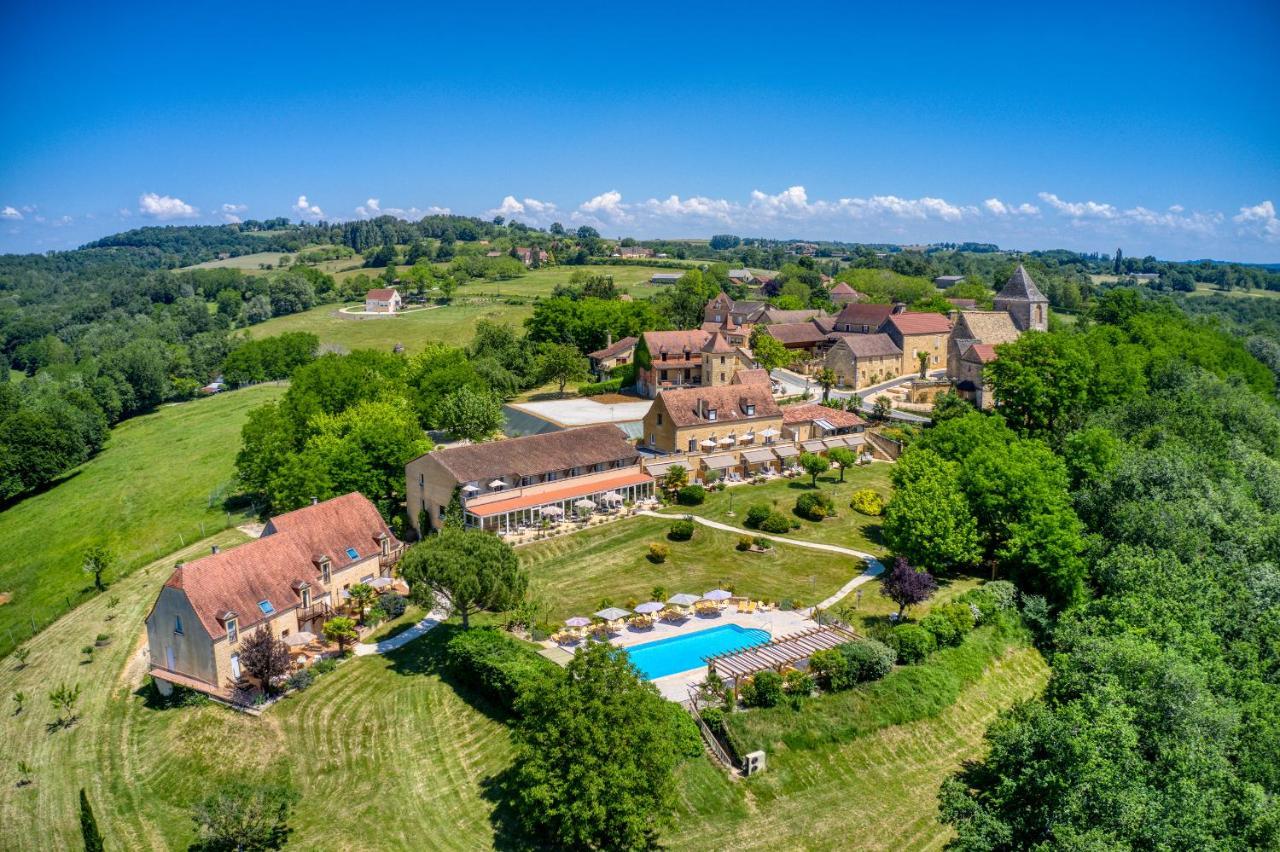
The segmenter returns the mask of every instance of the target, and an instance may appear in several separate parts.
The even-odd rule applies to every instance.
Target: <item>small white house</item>
[[[383,288],[367,291],[365,302],[365,312],[372,313],[394,313],[402,308],[402,298],[395,288]]]

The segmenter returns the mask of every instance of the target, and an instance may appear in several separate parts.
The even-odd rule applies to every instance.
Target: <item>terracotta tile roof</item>
[[[372,503],[362,495],[355,492],[270,519],[260,539],[178,566],[164,585],[183,591],[206,631],[215,639],[226,634],[221,618],[231,611],[237,614],[242,633],[266,617],[258,603],[268,601],[273,609],[270,618],[301,603],[296,584],[299,580],[320,586],[319,558],[328,555],[334,572],[380,552],[379,535],[387,535],[393,548],[399,544]],[[358,554],[354,560],[346,552],[351,547]]]
[[[457,483],[480,482],[510,476],[530,476],[617,460],[634,461],[639,455],[623,431],[614,425],[606,423],[523,437],[441,449],[428,454],[455,477]]]
[[[664,351],[671,355],[682,355],[686,349],[692,353],[699,352],[707,340],[708,332],[701,329],[694,330],[658,331],[647,331],[643,333],[643,339],[646,347],[655,362],[660,360],[659,355]]]
[[[964,360],[975,361],[984,364],[989,363],[997,359],[997,354],[995,350],[995,346],[991,344],[978,343],[973,345],[963,354]]]
[[[850,355],[856,358],[891,356],[901,356],[902,351],[887,334],[879,333],[872,334],[853,334],[841,335],[832,348],[833,353],[839,349],[847,350]]]
[[[710,354],[727,354],[736,353],[736,348],[730,344],[722,334],[717,331],[708,338],[701,351]]]
[[[771,385],[771,379],[768,371],[762,368],[738,370],[731,379],[730,384],[738,385],[749,384],[763,384],[767,386]]]
[[[873,330],[878,328],[893,312],[894,306],[887,304],[854,303],[845,306],[837,316],[836,321],[836,330],[845,331],[847,326],[852,326],[856,329],[865,326]]]
[[[865,425],[866,421],[855,413],[831,408],[815,403],[802,403],[786,406],[781,409],[783,416],[783,422],[787,425],[806,422],[810,422],[820,419],[826,420],[838,428],[850,428]]]
[[[817,343],[825,339],[827,333],[812,321],[769,324],[767,327],[769,334],[785,345],[801,345]]]
[[[379,300],[389,300],[397,291],[394,289],[381,288],[379,289],[373,289],[367,292],[366,299]]]
[[[840,282],[830,289],[830,295],[854,295],[858,292],[852,288],[848,283]]]
[[[661,404],[667,412],[673,424],[678,427],[712,423],[729,425],[780,416],[781,412],[774,400],[769,386],[758,384],[742,384],[714,387],[674,389],[661,391],[655,404]],[[708,408],[717,410],[716,421],[707,420],[701,413],[703,402]],[[746,404],[755,405],[754,415],[746,415]]]
[[[761,316],[762,320],[769,323],[799,323],[809,321],[824,316],[823,312],[815,309],[785,310],[770,307],[766,307]]]
[[[634,347],[638,342],[638,338],[634,336],[627,336],[617,341],[610,346],[594,352],[589,353],[588,357],[599,360],[606,359],[617,355]]]
[[[885,322],[891,324],[903,335],[922,334],[949,334],[952,326],[950,320],[944,315],[933,312],[902,312],[904,313],[890,315]]]
[[[549,489],[530,494],[513,494],[510,498],[477,506],[468,505],[468,511],[479,517],[487,517],[498,514],[567,500],[651,481],[654,477],[637,466],[618,471],[616,475],[583,482],[568,480],[561,487]]]

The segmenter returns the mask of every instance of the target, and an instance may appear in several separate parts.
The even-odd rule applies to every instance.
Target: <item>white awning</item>
[[[717,446],[717,442],[715,440],[708,438],[701,442],[700,446],[707,448],[713,448]]]
[[[772,450],[765,448],[752,449],[744,450],[742,454],[743,459],[749,463],[760,463],[771,462],[776,458]]]
[[[600,501],[607,504],[619,503],[623,501],[621,495],[614,491],[610,491],[600,495]]]
[[[814,425],[825,431],[834,431],[836,428],[831,422],[822,418],[814,420]]]
[[[473,484],[467,484],[461,489],[465,492],[476,492],[480,490],[479,487]]]
[[[760,436],[767,438],[775,437],[781,433],[777,430],[772,427],[769,427],[761,431]]]
[[[688,465],[680,461],[663,462],[649,463],[645,465],[645,471],[651,475],[657,477],[666,474],[672,466],[680,465],[688,469]]]
[[[563,515],[563,510],[561,507],[554,505],[547,505],[536,510],[542,515],[555,516]]]
[[[846,447],[846,440],[842,437],[838,436],[831,438],[825,439],[823,443],[827,449]]]
[[[800,452],[793,444],[787,444],[773,447],[774,452],[781,458],[786,458],[798,456]]]
[[[845,436],[846,446],[860,446],[866,443],[866,438],[862,435],[849,435]]]
[[[815,440],[817,439],[804,442],[802,446],[805,452],[814,453],[822,452],[826,448],[821,440]]]
[[[596,503],[589,499],[584,498],[575,502],[575,507],[580,509],[589,510],[596,508]]]
[[[703,460],[704,465],[709,469],[724,469],[732,466],[736,464],[736,457],[732,454],[719,454],[721,455],[709,456]]]
[[[730,446],[735,443],[735,439],[731,436],[727,436],[720,439],[719,444],[722,446]]]
[[[506,484],[503,480],[495,479],[489,483],[489,489],[495,489],[504,487]]]

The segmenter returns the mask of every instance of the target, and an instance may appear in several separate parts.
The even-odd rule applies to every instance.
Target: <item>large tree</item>
[[[456,439],[479,441],[492,437],[501,427],[503,422],[502,401],[495,393],[482,390],[478,391],[468,386],[463,386],[445,397],[439,408],[438,425]]]
[[[494,534],[475,529],[446,529],[409,548],[400,562],[400,572],[410,583],[417,598],[430,605],[432,596],[438,595],[446,601],[453,613],[460,615],[464,629],[469,628],[470,615],[482,611],[504,611],[516,606],[523,597],[527,587],[527,575],[520,567],[514,550]]]
[[[571,381],[585,380],[589,374],[589,361],[574,346],[566,344],[545,344],[541,349],[538,358],[538,377],[543,382],[555,382],[558,386],[558,392],[563,395],[566,384]]]
[[[515,731],[520,745],[512,785],[520,813],[529,832],[557,848],[635,850],[655,848],[660,825],[669,817],[675,802],[674,770],[682,758],[682,745],[674,738],[670,712],[651,684],[639,680],[625,652],[606,643],[593,643],[577,652],[567,668],[566,677],[540,680],[538,690],[519,703],[523,716]]]
[[[291,831],[288,822],[291,810],[299,797],[290,787],[272,784],[231,783],[216,790],[194,804],[190,812],[196,828],[197,842],[190,848],[204,852],[259,852],[283,848]]]
[[[997,346],[998,358],[984,369],[1000,411],[1023,433],[1059,436],[1077,425],[1085,412],[1092,370],[1090,357],[1079,339],[1069,334],[1028,331],[1015,341]]]
[[[786,366],[791,360],[790,354],[783,344],[770,334],[765,325],[758,325],[753,329],[750,339],[750,344],[752,356],[757,365],[761,368],[771,371],[777,368]]]
[[[895,493],[885,510],[882,528],[885,540],[892,551],[905,557],[912,564],[936,570],[975,565],[980,557],[976,522],[957,482],[957,466],[928,450],[913,449],[901,458],[894,471]]]

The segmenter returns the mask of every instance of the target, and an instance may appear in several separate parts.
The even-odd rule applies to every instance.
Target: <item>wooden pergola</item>
[[[831,625],[815,628],[773,640],[767,644],[707,658],[709,673],[713,673],[724,679],[733,679],[736,698],[738,682],[743,678],[768,670],[781,672],[783,668],[809,658],[814,652],[832,649],[860,638],[857,634],[841,626]]]

